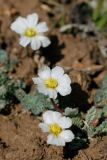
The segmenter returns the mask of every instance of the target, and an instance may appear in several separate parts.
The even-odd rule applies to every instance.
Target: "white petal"
[[[48,95],[48,91],[44,84],[42,82],[41,84],[37,84],[37,88],[38,92],[45,94],[43,95]]]
[[[62,78],[61,76],[61,80],[63,78],[63,81],[63,82],[71,84],[71,80],[70,77],[66,74],[64,74]],[[61,82],[62,82],[62,81],[61,81]]]
[[[39,77],[36,77],[32,78],[32,79],[35,85],[36,84],[37,84],[42,81],[41,80]]]
[[[68,117],[67,117],[64,116],[60,118],[58,122],[58,123],[61,127],[63,129],[70,128],[72,124],[72,122],[70,118]]]
[[[59,137],[55,137],[55,136],[51,134],[48,136],[47,143],[49,144],[59,146],[65,146],[65,142],[63,138]]]
[[[63,96],[65,96],[71,93],[71,88],[70,83],[71,85],[71,80],[67,74],[64,74],[64,75],[58,78],[58,87],[56,88],[57,92],[58,92]]]
[[[31,41],[31,48],[34,50],[38,50],[41,46],[41,42],[37,39],[39,38],[34,37],[36,38],[32,38]]]
[[[63,96],[69,95],[71,92],[71,86],[68,84],[63,85],[65,84],[61,85],[58,85],[57,89],[56,87],[57,92],[58,92]]]
[[[26,37],[22,36],[19,41],[20,45],[24,47],[25,47],[30,43],[30,39]]]
[[[72,90],[71,91],[71,86],[70,85],[68,86],[64,85],[66,86],[62,85],[64,86],[59,86],[56,88],[57,92],[58,92],[63,96],[69,95],[70,94]]]
[[[74,138],[75,137],[72,131],[68,130],[65,130],[61,132],[59,136],[60,137],[66,142],[71,142]]]
[[[36,83],[38,92],[45,94],[43,95],[48,95],[48,91],[45,85],[44,86],[43,80],[38,77],[36,78],[32,78],[32,79],[35,85]]]
[[[43,80],[38,77],[36,78],[32,78],[32,79],[35,85],[36,83],[38,92],[45,94],[43,95],[48,95],[48,91],[45,85],[44,86]]]
[[[62,67],[58,66],[57,66],[53,68],[51,74],[52,77],[58,79],[58,77],[63,75],[64,73],[64,71]]]
[[[36,78],[32,78],[32,79],[34,83],[35,84],[40,85],[44,85],[43,80],[38,77],[34,77]]]
[[[38,36],[36,37],[40,40],[42,47],[48,47],[46,46],[50,45],[51,41],[49,40],[50,39],[45,36]]]
[[[38,15],[35,13],[28,15],[27,18],[28,23],[29,27],[35,27],[37,25],[38,19]]]
[[[44,132],[48,132],[49,130],[48,131],[48,126],[44,123],[40,123],[39,126],[42,130]]]
[[[28,24],[25,18],[19,17],[11,24],[10,28],[17,33],[22,34],[23,34],[26,29],[28,26]]]
[[[53,123],[53,119],[52,118],[53,112],[51,111],[46,111],[43,115],[43,117],[44,123],[49,124]]]
[[[54,111],[49,111],[51,110],[47,111],[43,114],[43,119],[46,124],[55,123],[59,122],[58,121],[61,117],[61,113]]]
[[[57,94],[56,90],[49,88],[47,88],[47,90],[49,98],[56,99],[57,98]]]
[[[39,77],[45,80],[46,79],[50,78],[50,76],[51,72],[49,67],[47,66],[44,67],[40,69],[39,69],[38,73]]]
[[[45,32],[48,31],[48,27],[46,22],[42,22],[38,24],[37,24],[36,28],[39,33]]]

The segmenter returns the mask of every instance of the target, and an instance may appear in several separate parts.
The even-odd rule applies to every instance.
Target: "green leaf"
[[[14,101],[15,91],[16,90],[20,88],[25,88],[25,85],[23,81],[19,80],[15,80],[10,78],[6,73],[0,72],[0,111],[6,107],[10,105],[12,105],[10,104]]]
[[[1,99],[0,100],[0,111],[4,108],[5,108],[7,104],[5,100]]]
[[[95,105],[99,106],[103,106],[102,107],[107,105],[107,76],[105,76],[102,83],[101,88],[97,90],[95,95],[94,98]]]
[[[16,96],[21,103],[26,109],[31,110],[31,112],[35,115],[37,115],[43,112],[44,110],[49,109],[53,109],[53,106],[50,100],[47,96],[44,95],[39,93],[34,95],[27,94],[23,91],[25,90],[20,89],[16,91]]]
[[[64,116],[65,115],[71,117],[71,118],[77,116],[79,111],[78,110],[77,108],[72,108],[69,107],[65,108]]]
[[[96,109],[97,108],[93,107],[89,109],[86,115],[86,119],[85,119],[87,124],[90,124],[95,117],[96,115]]]
[[[78,127],[78,128],[82,128],[83,124],[83,120],[79,117],[73,117],[72,119],[71,117],[72,123],[72,124]]]
[[[107,106],[104,106],[103,109],[103,113],[107,118]]]
[[[95,136],[96,135],[95,128],[94,126],[89,126],[86,130],[89,138],[91,138]]]
[[[96,25],[98,29],[102,29],[106,24],[107,26],[107,10],[96,23]]]
[[[92,19],[95,21],[100,17],[102,8],[103,6],[104,0],[98,0],[97,2],[97,6],[93,13],[93,15]]]
[[[96,129],[96,133],[98,134],[105,133],[107,134],[107,120],[103,121]]]
[[[6,64],[8,60],[8,56],[7,52],[3,51],[5,50],[0,49],[0,63],[4,64],[5,63]]]

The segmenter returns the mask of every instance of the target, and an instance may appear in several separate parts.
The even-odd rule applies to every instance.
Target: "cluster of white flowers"
[[[47,143],[50,144],[58,146],[65,146],[66,141],[67,142],[71,142],[74,138],[74,135],[72,131],[67,129],[68,128],[70,128],[72,124],[72,122],[70,118],[66,117],[61,115],[61,113],[54,111],[46,111],[43,115],[43,119],[44,123],[40,123],[39,126],[42,130],[44,132],[50,133],[49,134],[47,139]]]
[[[35,12],[34,14],[29,15],[25,18],[21,17],[18,17],[11,25],[11,29],[17,33],[20,34],[20,46],[21,44],[24,48],[25,47],[29,44],[31,44],[31,48],[34,50],[38,50],[42,45],[42,47],[46,47],[51,43],[50,41],[47,37],[42,34],[47,31],[48,31],[48,28],[46,22],[44,22],[38,23],[38,16]],[[36,84],[39,92],[49,96],[49,98],[56,99],[57,97],[57,93],[59,93],[63,96],[65,96],[71,93],[71,80],[67,74],[65,74],[63,68],[57,66],[52,69],[52,70],[48,67],[44,67],[38,70],[38,77],[34,78],[33,79],[34,84]],[[44,132],[48,132],[49,134],[47,141],[48,144],[51,144],[59,146],[65,146],[66,141],[67,142],[71,142],[74,138],[74,134],[70,130],[66,130],[66,129],[71,127],[72,123],[71,119],[61,115],[61,113],[54,111],[46,111],[43,115],[43,117],[44,123],[40,123],[39,126],[43,131]]]
[[[38,71],[38,75],[39,77],[33,79],[34,82],[37,86],[38,91],[44,94],[49,96],[49,98],[56,99],[57,97],[57,93],[59,93],[63,96],[65,96],[71,93],[71,80],[67,74],[64,74],[64,71],[62,67],[57,66],[52,69],[52,71],[49,67],[45,67],[41,69]],[[69,130],[64,130],[66,129],[70,127],[71,127],[72,123],[71,119],[61,115],[61,113],[53,111],[46,111],[43,115],[43,117],[44,123],[40,123],[39,126],[43,131],[44,132],[48,132],[50,133],[47,140],[47,143],[59,146],[65,146],[66,141],[67,142],[71,142],[74,138],[74,134]]]
[[[51,70],[49,67],[45,67],[41,69],[38,72],[38,76],[40,77],[34,78],[33,77],[33,81],[37,86],[37,88],[39,92],[49,96],[49,98],[51,98],[56,99],[57,97],[57,93],[59,93],[63,96],[65,96],[71,93],[71,80],[67,74],[64,74],[64,71],[62,67],[57,66],[55,67]]]
[[[51,43],[49,39],[45,36],[44,37],[43,33],[48,31],[48,27],[46,23],[47,22],[44,22],[38,23],[38,15],[35,13],[29,15],[25,18],[21,17],[18,17],[11,25],[11,29],[17,33],[20,34],[21,38],[20,36],[20,46],[21,44],[24,48],[25,47],[29,44],[31,43],[31,48],[34,50],[38,50],[42,45],[42,47],[46,47]]]

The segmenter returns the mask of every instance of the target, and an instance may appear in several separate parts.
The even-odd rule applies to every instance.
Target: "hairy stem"
[[[61,112],[59,113],[63,113],[63,111],[58,104],[57,105],[51,97],[51,101],[56,111]]]

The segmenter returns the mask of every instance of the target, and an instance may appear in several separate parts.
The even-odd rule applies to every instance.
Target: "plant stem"
[[[59,113],[63,113],[63,111],[57,103],[56,105],[54,101],[51,97],[51,101],[56,111],[61,112]]]

